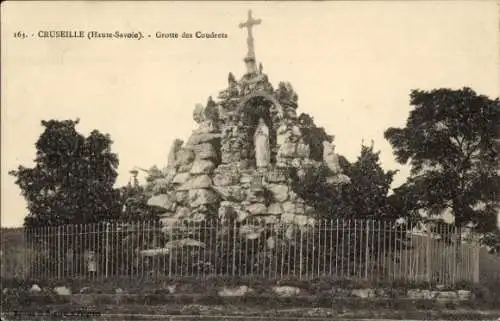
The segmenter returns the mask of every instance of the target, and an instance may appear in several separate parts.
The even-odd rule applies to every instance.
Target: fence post
[[[24,248],[26,248],[29,250],[25,250],[23,260],[24,258],[24,266],[26,269],[26,271],[23,271],[23,278],[27,278],[30,279],[29,272],[31,271],[28,269],[30,266],[28,262],[29,262],[29,254],[31,250],[30,246],[29,245],[29,235],[28,237],[29,231],[28,233],[29,229],[25,227],[24,232],[24,237],[23,242]],[[2,265],[3,268],[6,265]],[[6,254],[4,253],[3,253],[4,255]]]
[[[108,276],[109,255],[109,231],[110,223],[108,222],[106,223],[105,240],[105,278],[109,277]]]
[[[366,238],[365,257],[365,279],[368,280],[368,266],[370,261],[369,258],[369,236],[370,226],[369,222],[371,221],[366,221]]]
[[[304,230],[300,229],[300,244],[299,252],[299,279],[302,280],[303,266],[303,231]]]
[[[62,250],[61,247],[61,241],[60,236],[61,225],[58,225],[57,228],[57,258],[58,256],[57,263],[57,278],[60,279],[61,277],[61,259],[60,255]]]
[[[427,279],[429,283],[431,282],[431,278],[432,274],[431,269],[431,262],[430,243],[431,234],[430,231],[430,227],[428,223],[427,228],[427,233],[426,252],[426,269]]]
[[[478,236],[474,233],[473,251],[474,255],[473,278],[473,282],[475,283],[479,283],[479,279],[480,259],[480,248]]]
[[[233,223],[233,233],[232,237],[233,245],[232,266],[232,276],[234,277],[236,273],[236,236],[237,234],[236,219]]]

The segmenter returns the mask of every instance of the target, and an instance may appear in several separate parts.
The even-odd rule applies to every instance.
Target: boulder
[[[267,213],[276,215],[284,213],[283,212],[283,208],[281,204],[282,203],[273,203],[268,206],[268,208]]]
[[[162,208],[167,211],[175,211],[176,204],[176,200],[175,196],[168,194],[160,194],[158,195],[153,196],[148,200],[147,204],[150,206],[154,206]]]
[[[439,291],[437,294],[437,300],[443,302],[445,302],[454,301],[458,299],[458,293],[454,291]]]
[[[54,292],[59,295],[62,296],[67,296],[71,295],[71,290],[68,288],[64,286],[58,286],[54,288]]]
[[[267,208],[264,204],[260,203],[255,203],[248,205],[246,208],[247,211],[252,215],[267,214]]]
[[[245,174],[242,175],[239,181],[239,183],[244,184],[250,184],[252,182],[253,178],[254,177],[250,174],[245,173]]]
[[[221,163],[224,164],[231,164],[240,161],[241,156],[239,151],[230,151],[222,153],[221,158]]]
[[[280,216],[281,222],[288,224],[293,223],[296,215],[292,213],[284,213]]]
[[[272,288],[273,292],[282,297],[290,297],[296,295],[297,295],[300,293],[300,289],[298,287],[288,286],[276,286]]]
[[[174,294],[176,291],[176,284],[172,284],[174,285],[167,285],[167,287],[166,287],[169,294]]]
[[[307,215],[303,215],[297,214],[294,218],[294,223],[299,226],[303,227],[304,226],[313,226],[315,223],[316,222],[314,218],[312,217],[308,217]]]
[[[176,157],[176,167],[189,164],[194,160],[195,156],[195,155],[192,149],[184,148],[182,148],[177,152]]]
[[[193,163],[188,163],[190,164],[181,165],[178,167],[178,171],[179,173],[190,172],[190,171],[192,167]]]
[[[42,290],[37,284],[33,284],[29,291],[32,293],[38,293],[42,291]]]
[[[204,243],[194,239],[186,238],[184,239],[174,240],[167,243],[165,246],[166,249],[171,249],[184,247],[188,247],[188,246],[205,248],[206,245]]]
[[[418,299],[426,300],[430,300],[435,299],[438,292],[434,291],[418,289],[408,289],[407,294],[408,298],[415,300],[420,300]]]
[[[220,133],[199,133],[191,135],[186,144],[192,146],[215,141],[219,139],[220,139],[221,135]]]
[[[278,202],[283,202],[287,200],[288,198],[289,189],[287,185],[281,184],[269,184],[265,187],[273,194],[273,199]]]
[[[178,188],[177,190],[180,191],[186,191],[195,189],[199,189],[210,188],[212,185],[212,179],[207,175],[198,175],[200,176],[196,176],[192,177]]]
[[[230,189],[231,196],[236,202],[240,202],[244,200],[246,196],[246,195],[242,187],[240,186],[235,186]]]
[[[201,160],[211,159],[215,159],[217,156],[216,152],[212,144],[208,143],[198,145],[194,146],[194,152],[196,156],[196,159]]]
[[[246,200],[251,203],[264,203],[266,200],[265,196],[264,191],[260,189],[256,189],[252,188],[253,189],[247,189],[246,192]]]
[[[424,297],[422,291],[418,289],[409,289],[407,292],[407,297],[414,300],[424,299]]]
[[[194,189],[189,191],[189,203],[191,208],[195,208],[200,206],[202,205],[213,204],[217,202],[218,200],[217,196],[214,191],[207,189]]]
[[[459,290],[457,291],[458,299],[461,301],[466,301],[471,300],[473,296],[472,297],[472,292],[468,290]]]
[[[215,168],[215,164],[212,161],[208,160],[195,160],[191,168],[190,173],[193,175],[207,174],[211,174]]]
[[[253,240],[258,238],[265,229],[265,227],[248,224],[240,227],[240,234],[248,239]]]
[[[239,183],[239,178],[237,174],[233,172],[227,171],[223,171],[225,172],[220,172],[214,175],[213,180],[214,185],[219,186],[227,186],[234,185]]]
[[[353,289],[351,292],[352,295],[359,298],[371,298],[375,297],[376,294],[374,289],[373,289],[367,288],[369,289]]]
[[[172,182],[172,183],[179,184],[183,184],[190,178],[190,174],[186,172],[184,173],[178,173],[174,178]]]
[[[188,191],[176,191],[175,196],[177,203],[182,204],[187,204],[185,203],[189,200],[188,195]]]
[[[178,219],[183,219],[190,216],[191,212],[188,207],[179,207],[176,209],[175,218]]]
[[[221,199],[229,201],[240,202],[244,200],[246,196],[241,186],[236,185],[234,186],[213,186],[212,189],[216,191],[219,195]]]
[[[295,203],[288,201],[289,202],[284,202],[282,205],[284,213],[288,213],[295,214],[295,210],[296,208]]]
[[[279,222],[279,218],[278,215],[266,215],[262,216],[262,222],[266,224],[277,224]]]
[[[234,288],[231,288],[225,287],[221,290],[218,293],[219,296],[224,297],[240,297],[245,295],[250,292],[251,292],[251,289],[247,286],[245,285]]]

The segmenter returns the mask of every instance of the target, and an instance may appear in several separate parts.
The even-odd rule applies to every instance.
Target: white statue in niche
[[[269,133],[269,129],[265,123],[264,119],[260,117],[259,122],[254,135],[254,142],[255,152],[256,164],[258,168],[267,167],[270,163],[270,154]]]

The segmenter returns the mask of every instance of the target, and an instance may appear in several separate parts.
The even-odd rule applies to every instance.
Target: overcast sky
[[[408,170],[395,162],[390,145],[383,139],[383,132],[390,126],[403,126],[410,110],[408,95],[412,89],[452,88],[471,87],[479,93],[494,97],[499,97],[499,7],[494,1],[340,2],[173,2],[131,2],[2,2],[1,214],[2,226],[20,226],[26,213],[25,203],[8,172],[19,165],[32,166],[35,153],[34,143],[43,130],[39,122],[44,119],[80,119],[79,131],[86,135],[94,128],[111,135],[114,141],[113,148],[120,158],[118,185],[127,184],[130,170],[135,166],[165,165],[170,145],[174,138],[187,139],[193,128],[192,112],[196,103],[205,103],[209,96],[226,87],[228,73],[232,72],[239,78],[244,72],[243,58],[246,53],[246,33],[237,26],[246,19],[248,9],[252,9],[255,17],[263,20],[254,30],[256,55],[274,86],[280,81],[290,81],[299,95],[299,112],[307,112],[336,139],[338,152],[353,162],[359,154],[361,142],[373,139],[385,169],[401,169],[394,186],[404,182]],[[143,40],[110,40],[40,39],[36,37],[39,30],[60,30],[107,31],[141,31],[152,36]],[[206,32],[227,33],[228,39],[154,39],[157,32]],[[23,41],[12,37],[16,30],[36,35]]]

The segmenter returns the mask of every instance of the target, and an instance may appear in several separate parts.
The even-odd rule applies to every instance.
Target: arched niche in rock
[[[238,107],[238,112],[240,116],[240,120],[246,130],[245,134],[248,141],[248,151],[242,151],[243,158],[248,160],[251,167],[256,167],[255,157],[254,134],[258,124],[259,119],[262,118],[269,129],[269,143],[271,155],[271,164],[275,163],[277,154],[276,137],[277,130],[283,117],[283,108],[275,98],[267,93],[264,92],[260,93],[258,92],[245,97]]]

